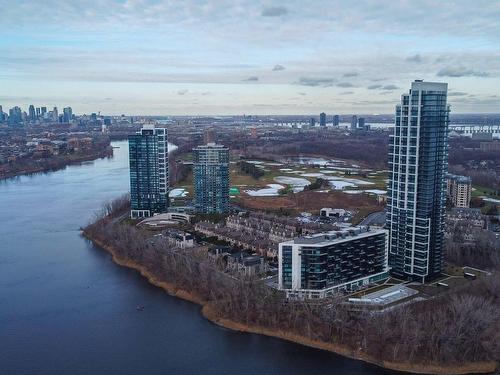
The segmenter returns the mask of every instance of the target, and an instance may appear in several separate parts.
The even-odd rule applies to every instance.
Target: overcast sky
[[[449,98],[453,112],[500,112],[500,1],[487,0],[441,1],[350,1],[274,1],[245,0],[219,1],[103,0],[69,1],[47,0],[0,0],[0,104],[6,108],[16,105],[72,106],[77,114],[99,111],[108,114],[259,114],[364,113],[391,113],[402,92],[407,91],[413,79],[449,82]]]

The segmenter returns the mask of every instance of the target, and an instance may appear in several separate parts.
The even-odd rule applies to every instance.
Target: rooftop
[[[331,231],[299,237],[283,243],[286,244],[325,246],[333,244],[372,236],[380,234],[387,233],[387,231],[383,229],[372,229],[366,226],[358,226],[336,231]]]
[[[448,173],[446,176],[448,179],[452,179],[458,182],[463,183],[471,183],[471,178],[467,176],[456,175]]]
[[[477,218],[481,218],[484,216],[483,215],[480,208],[453,208],[448,212],[447,216],[461,217],[468,218],[473,218],[473,217]]]
[[[227,147],[221,144],[211,143],[206,143],[208,144],[200,145],[194,148],[195,149],[214,149],[212,148],[218,149],[222,149],[227,148]]]
[[[420,91],[442,91],[446,92],[448,88],[448,84],[447,83],[437,82],[425,82],[422,80],[415,80],[411,85],[411,90]]]
[[[254,254],[250,254],[246,252],[238,252],[229,255],[230,258],[234,259],[236,262],[246,266],[258,265],[262,262],[263,257]]]
[[[368,294],[360,298],[349,298],[350,303],[351,302],[368,304],[379,305],[387,305],[414,295],[419,292],[403,285],[396,285],[391,287],[376,291]]]

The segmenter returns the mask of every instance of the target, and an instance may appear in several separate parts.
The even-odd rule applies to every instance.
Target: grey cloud
[[[32,101],[34,97],[22,96],[0,96],[0,101]]]
[[[382,87],[382,85],[378,84],[373,84],[375,85],[371,85],[366,88],[370,90],[378,89]]]
[[[410,56],[405,59],[408,62],[421,63],[423,61],[421,56],[420,54],[417,54]]]
[[[143,82],[166,83],[224,83],[241,81],[241,77],[215,74],[195,74],[197,73],[189,74],[147,73],[131,71],[131,72],[112,71],[107,69],[100,72],[92,72],[88,70],[83,70],[80,72],[60,72],[55,79],[65,81],[105,82]]]
[[[278,64],[274,66],[272,70],[275,71],[280,71],[285,70],[285,67],[282,65]]]
[[[289,13],[285,6],[262,6],[260,2],[244,1],[229,2],[224,6],[217,6],[220,2],[208,2],[207,6],[196,5],[194,1],[179,2],[173,1],[144,1],[136,0],[122,1],[104,0],[81,2],[72,2],[56,0],[47,0],[44,7],[39,7],[39,1],[27,0],[20,2],[2,2],[10,4],[2,9],[2,21],[6,22],[5,27],[11,26],[24,27],[32,22],[58,25],[58,22],[70,21],[71,25],[90,25],[94,28],[114,26],[171,24],[177,26],[179,20],[191,22],[199,29],[201,23],[210,23],[214,29],[228,30],[249,34],[245,28],[250,26],[250,30],[255,31],[252,17],[248,17],[249,11],[268,17],[275,17]],[[352,25],[367,33],[381,32],[400,36],[412,35],[437,37],[435,25],[439,25],[439,36],[450,35],[454,37],[469,36],[497,41],[500,35],[498,20],[500,10],[494,1],[483,1],[479,7],[475,2],[460,0],[452,7],[446,2],[432,2],[431,9],[422,18],[422,4],[418,2],[392,2],[390,12],[399,15],[388,20],[388,13],[384,7],[374,6],[372,0],[353,2],[339,8],[335,18],[335,32],[352,31]],[[328,23],[331,29],[331,21],[323,6],[312,7],[306,2],[294,2],[294,12],[301,23],[307,18],[307,26],[311,33],[303,33],[303,28],[294,27],[309,39],[313,32],[322,33],[321,27]],[[289,22],[298,22],[295,18]],[[246,22],[240,22],[243,17]]]
[[[327,87],[332,86],[336,79],[324,77],[300,77],[298,82],[295,83],[297,84],[307,86],[315,87],[316,86],[320,86]]]
[[[351,104],[356,105],[362,105],[362,106],[378,104],[394,104],[394,101],[390,100],[379,100],[377,101],[364,101],[354,102]]]
[[[255,82],[259,80],[260,79],[256,76],[252,76],[248,77],[249,78],[243,80],[243,81],[248,82]]]
[[[452,67],[450,66],[448,67],[443,68],[437,72],[437,76],[444,77],[463,77],[467,76],[482,77],[486,77],[490,75],[486,72],[478,71],[468,68],[462,67]]]
[[[15,52],[20,55],[14,56],[10,56],[5,53],[0,62],[1,65],[11,65],[15,66],[22,65],[31,65],[54,64],[52,65],[60,64],[64,64],[71,60],[71,57],[57,56],[45,56],[38,54],[21,54],[17,51]]]
[[[298,94],[303,96],[307,95],[307,94],[303,92],[299,92]]]
[[[181,90],[177,91],[177,94],[180,95],[184,95],[189,92],[188,91],[187,89],[186,89]]]
[[[341,82],[337,84],[338,87],[345,88],[353,87],[355,86],[351,83],[347,82]]]
[[[464,92],[450,92],[449,91],[448,96],[465,96],[468,94]]]
[[[347,95],[354,94],[354,92],[352,91],[346,91],[344,92],[340,92],[339,95]]]
[[[497,98],[491,98],[481,99],[477,98],[459,97],[460,98],[451,99],[449,100],[453,103],[461,103],[463,104],[462,108],[468,108],[477,110],[478,107],[487,107],[496,106],[500,105],[500,100]]]
[[[359,73],[355,72],[346,72],[348,73],[344,73],[343,76],[344,77],[346,78],[351,77],[355,77],[359,75]]]
[[[394,85],[390,84],[392,85],[386,85],[381,88],[382,90],[386,90],[390,91],[391,90],[395,90],[399,88],[398,86]]]
[[[284,15],[286,15],[288,12],[287,8],[286,8],[282,6],[273,6],[271,7],[267,7],[262,10],[262,14],[261,15],[265,17],[278,17]]]

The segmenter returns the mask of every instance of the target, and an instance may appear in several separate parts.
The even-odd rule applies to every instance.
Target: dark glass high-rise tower
[[[322,112],[321,114],[320,112],[320,125],[321,127],[325,127],[326,125],[326,113]]]
[[[212,143],[205,145],[199,146],[193,149],[193,177],[194,183],[195,205],[196,212],[207,214],[223,214],[227,212],[229,208],[229,149],[225,146]]]
[[[389,155],[389,178],[386,227],[389,231],[389,265],[393,274],[400,277],[424,282],[437,276],[443,271],[444,214],[446,198],[446,176],[448,160],[448,134],[449,108],[447,104],[447,83],[414,81],[408,94],[402,94],[401,104],[396,107],[394,134],[390,136]]]
[[[358,126],[358,120],[356,115],[353,115],[351,121],[351,130],[356,130]]]
[[[144,125],[140,132],[129,136],[130,187],[131,197],[131,217],[135,218],[148,217],[161,212],[165,211],[168,205],[169,176],[168,171],[168,151],[167,132],[165,128],[157,128],[153,125]]]
[[[339,115],[334,115],[333,118],[333,126],[339,126],[340,122],[340,118]]]
[[[34,105],[30,105],[29,108],[29,120],[30,122],[34,122],[36,120],[36,116],[35,109]]]

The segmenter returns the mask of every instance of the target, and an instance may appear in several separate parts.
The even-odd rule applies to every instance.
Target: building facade
[[[480,142],[480,150],[483,152],[496,152],[500,151],[500,141],[496,140],[489,142]]]
[[[340,118],[339,115],[334,115],[333,118],[333,126],[339,126],[340,122]]]
[[[168,167],[168,153],[167,130],[164,128],[157,128],[153,125],[144,125],[142,129],[136,134],[129,136],[130,185],[131,199],[131,218],[137,218],[148,217],[165,211],[168,205],[169,178]]]
[[[195,246],[194,236],[190,233],[175,229],[170,229],[165,232],[165,237],[168,242],[178,247],[183,249],[190,248]]]
[[[326,113],[322,112],[321,114],[320,112],[320,126],[322,127],[326,127]]]
[[[208,128],[204,130],[204,135],[203,133],[204,139],[204,144],[213,143],[217,142],[216,141],[216,133],[214,128]]]
[[[356,115],[353,115],[351,119],[351,130],[356,130],[358,125],[358,120]]]
[[[347,213],[347,211],[343,209],[327,208],[322,208],[320,211],[320,216],[323,217],[336,218],[340,218],[346,215]]]
[[[195,206],[196,212],[206,214],[223,214],[229,211],[229,150],[226,146],[210,143],[209,144],[197,147],[193,149],[193,176],[194,184]]]
[[[388,250],[387,231],[382,229],[370,230],[366,227],[354,227],[346,230],[321,233],[296,238],[279,244],[278,258],[279,266],[278,279],[279,289],[284,290],[289,298],[324,298],[341,290],[356,290],[363,286],[388,277]]]
[[[454,207],[463,208],[468,208],[471,198],[472,185],[471,184],[471,178],[466,176],[462,176],[450,174],[447,174],[447,191],[448,197]]]
[[[65,107],[67,108],[63,108],[63,122],[68,123],[72,121],[72,108],[70,107]]]
[[[28,112],[29,114],[29,121],[31,122],[35,122],[37,118],[36,119],[36,114],[34,105],[30,105],[29,108]]]
[[[448,134],[449,108],[447,104],[447,83],[414,81],[408,94],[402,94],[401,104],[396,107],[396,112],[394,133],[390,136],[389,155],[389,178],[386,227],[389,231],[389,264],[394,275],[400,277],[424,282],[440,275],[443,269],[444,220],[446,197],[446,180],[448,153]]]

